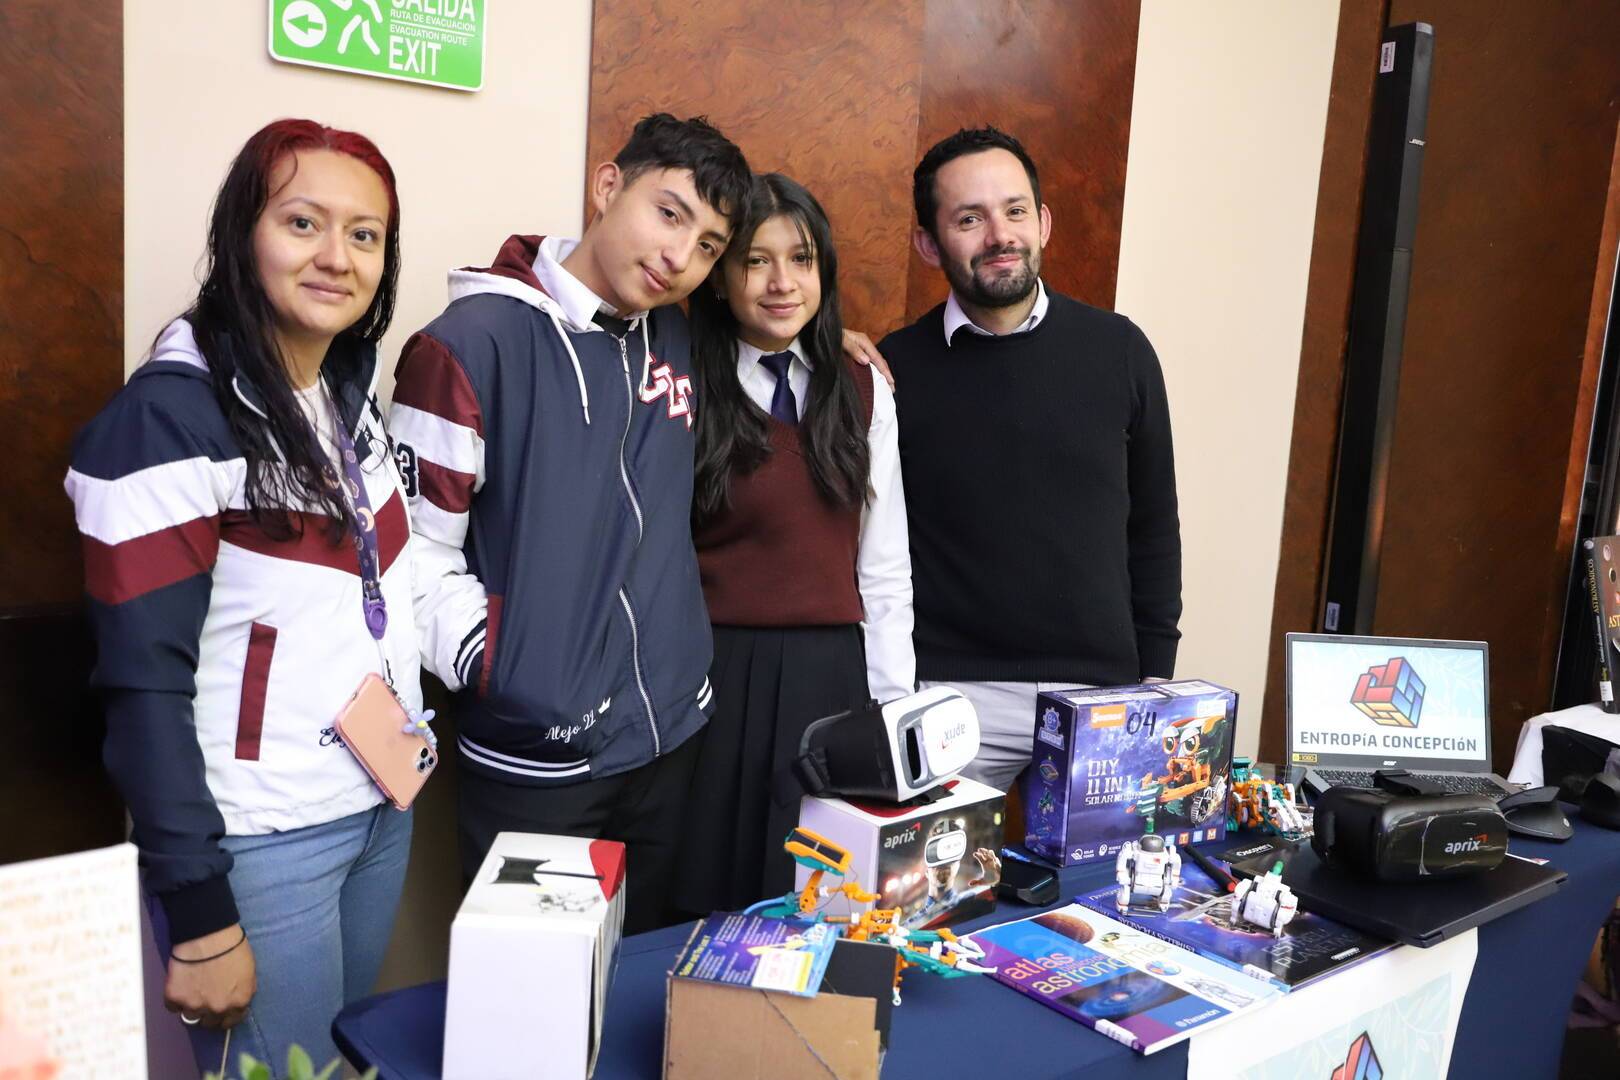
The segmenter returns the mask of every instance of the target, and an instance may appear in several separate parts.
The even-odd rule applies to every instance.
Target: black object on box
[[[1316,803],[1311,847],[1325,865],[1386,882],[1415,882],[1476,874],[1496,868],[1507,852],[1507,825],[1494,800],[1482,795],[1443,795],[1401,796],[1377,789],[1337,786],[1323,793]]]
[[[1588,779],[1605,771],[1609,754],[1620,747],[1607,739],[1578,730],[1557,725],[1547,725],[1542,730],[1543,741],[1542,764],[1545,783],[1559,787],[1559,799],[1580,804]]]
[[[895,960],[895,950],[885,945],[841,939],[835,944],[821,983],[821,990],[826,993],[872,997],[876,1002],[875,1020],[882,1046],[887,1050],[892,1019]]]
[[[1044,907],[1054,903],[1059,899],[1060,893],[1058,871],[1054,868],[1022,859],[1010,852],[1003,850],[1001,878],[996,889],[1000,898],[1015,900],[1025,904]]]
[[[1583,790],[1580,804],[1583,818],[1606,828],[1620,830],[1620,779],[1608,773],[1599,773],[1590,779]]]

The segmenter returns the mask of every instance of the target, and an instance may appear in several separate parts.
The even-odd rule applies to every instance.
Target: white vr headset
[[[925,843],[924,858],[925,866],[929,868],[957,863],[966,856],[968,844],[968,838],[960,819],[951,822],[951,827],[948,831],[934,835]]]
[[[956,689],[940,685],[882,705],[872,702],[862,708],[817,720],[806,729],[792,771],[804,793],[903,802],[924,794],[969,765],[980,747],[979,725],[973,705]],[[779,799],[787,785],[778,785]]]

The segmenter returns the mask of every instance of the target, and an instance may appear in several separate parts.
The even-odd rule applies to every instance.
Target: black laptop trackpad
[[[1300,909],[1317,913],[1358,929],[1419,947],[1428,947],[1552,894],[1567,878],[1567,872],[1509,856],[1495,869],[1466,877],[1408,883],[1376,882],[1324,866],[1311,848],[1303,846],[1287,863],[1282,877],[1298,896]]]

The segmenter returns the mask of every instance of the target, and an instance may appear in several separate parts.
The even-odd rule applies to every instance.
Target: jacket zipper
[[[625,456],[628,436],[634,415],[635,395],[629,368],[627,343],[625,337],[617,337],[627,395],[627,414],[619,452],[619,467],[623,486],[629,499],[638,524],[638,546],[644,535],[644,520],[642,511],[630,481]],[[632,636],[632,662],[638,690],[643,701],[653,742],[655,757],[662,752],[653,704],[644,680],[639,645],[639,632],[634,612],[625,587],[621,586],[618,595],[628,621]]]

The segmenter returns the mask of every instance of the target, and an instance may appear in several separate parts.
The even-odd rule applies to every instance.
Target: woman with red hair
[[[106,695],[104,759],[128,806],[159,942],[167,949],[166,1003],[189,1028],[200,1065],[218,1069],[226,1030],[238,1026],[234,1047],[280,1068],[294,1042],[323,1062],[335,1054],[328,1028],[342,1005],[371,991],[389,938],[409,852],[411,815],[395,811],[333,729],[334,719],[368,674],[383,676],[408,712],[421,710],[404,488],[376,400],[377,346],[392,316],[400,265],[398,205],[393,170],[369,139],[304,120],[281,120],[258,131],[238,153],[215,200],[208,240],[208,271],[194,304],[160,333],[146,362],[77,439],[67,480],[84,549],[88,606],[99,649],[93,681]]]

